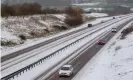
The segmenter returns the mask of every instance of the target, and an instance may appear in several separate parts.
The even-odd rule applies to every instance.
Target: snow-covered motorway
[[[98,28],[96,28],[96,26],[94,27],[94,29],[92,28],[92,29],[86,29],[86,30],[84,30],[83,32],[81,32],[74,34],[68,37],[68,38],[64,38],[64,40],[63,40],[63,38],[61,39],[62,42],[61,43],[63,42],[63,44],[62,45],[58,45],[58,43],[56,42],[57,44],[56,45],[53,45],[53,44],[56,44],[54,43],[52,44],[51,42],[51,45],[49,45],[50,47],[48,48],[48,45],[44,47],[42,47],[39,50],[36,50],[32,52],[32,51],[27,54],[32,54],[32,56],[30,55],[30,57],[29,56],[27,56],[28,58],[25,60],[25,59],[19,61],[19,60],[15,64],[13,63],[10,64],[10,66],[8,65],[7,67],[6,64],[4,65],[5,67],[3,68],[3,66],[2,67],[3,70],[2,70],[2,77],[6,76],[6,75],[13,73],[14,71],[20,70],[22,68],[32,63],[36,62],[36,61],[40,60],[42,58],[45,56],[45,57],[48,56],[50,54],[55,52],[58,52],[58,56],[56,55],[53,57],[51,58],[46,60],[44,60],[43,64],[40,64],[40,62],[35,65],[36,67],[35,68],[33,68],[34,66],[32,66],[33,69],[29,71],[26,70],[31,69],[31,67],[23,71],[25,73],[20,76],[17,77],[15,77],[16,80],[21,80],[22,79],[23,80],[24,76],[26,77],[26,80],[31,80],[31,79],[35,78],[36,75],[39,75],[43,71],[43,72],[47,70],[47,68],[49,68],[50,66],[52,66],[52,63],[53,63],[53,66],[56,63],[54,61],[51,61],[53,58],[59,59],[56,57],[61,56],[61,54],[59,54],[59,53],[62,53],[62,51],[59,51],[61,47],[62,48],[62,47],[68,47],[68,44],[72,44],[73,46],[74,44],[72,44],[74,42],[79,39],[81,40],[81,38],[85,36],[88,37],[87,35],[89,35],[90,38],[93,35],[92,40],[94,38],[94,34],[91,33],[93,33],[101,28],[101,29],[104,28],[104,30],[107,30],[108,31],[112,26],[111,27],[107,27],[108,26],[114,23],[119,22],[119,21],[123,21],[122,23],[130,19],[131,18],[133,18],[130,16],[130,18],[127,19],[125,19],[125,17],[124,17],[124,20],[122,20],[122,18],[119,18],[108,22],[106,23],[103,23],[103,24],[97,26]],[[38,72],[35,72],[35,74],[32,71],[34,71],[34,70],[36,71],[36,69],[34,69],[38,67],[39,68],[39,66],[41,65],[41,66],[43,66],[45,70],[44,70],[42,68],[40,69],[41,71],[39,71],[39,69],[37,69]],[[98,34],[98,32],[97,32],[97,35],[95,34],[95,37],[101,34],[104,32],[103,30],[100,30],[101,32],[99,32],[99,34]],[[26,74],[28,74],[32,72],[33,75],[30,76],[30,75],[27,75],[27,77],[26,77]],[[72,39],[75,36],[76,38]],[[66,40],[64,43],[64,40]],[[51,45],[53,45],[53,46],[51,47]],[[51,63],[48,63],[48,62],[51,62]],[[68,55],[64,56],[65,57]],[[83,33],[85,33],[84,35]],[[80,34],[81,36],[79,36]],[[76,36],[78,36],[77,38]],[[71,39],[70,41],[69,39]],[[65,50],[63,52],[64,53]],[[36,54],[38,54],[37,56]],[[61,58],[63,58],[63,56]],[[57,60],[57,62],[59,61]],[[37,67],[36,65],[38,65]],[[129,17],[129,14],[128,17]],[[81,47],[81,46],[78,46]],[[87,32],[89,32],[87,33]],[[52,49],[50,50],[50,49]],[[34,53],[36,53],[34,54]],[[70,55],[70,53],[69,54]],[[33,56],[35,56],[33,57]],[[18,63],[18,62],[20,62]],[[127,18],[127,17],[126,17]],[[106,28],[105,27],[106,27]],[[93,30],[92,30],[93,29]],[[91,35],[90,34],[91,34]],[[66,39],[67,39],[67,40]],[[69,41],[68,41],[69,40]],[[79,41],[78,41],[79,42]],[[58,45],[58,46],[57,45]],[[70,47],[70,46],[69,46]],[[65,48],[66,49],[66,48]],[[68,49],[67,49],[68,50]],[[58,51],[57,51],[58,50]],[[59,52],[58,51],[59,51]],[[71,52],[71,51],[70,51]],[[32,53],[33,53],[33,54]],[[26,55],[25,55],[26,56]],[[41,63],[42,63],[42,62]],[[39,65],[40,64],[40,65]],[[48,64],[49,64],[49,65]],[[47,65],[47,66],[46,66]],[[27,71],[27,72],[26,72]],[[18,75],[18,74],[17,75]]]
[[[124,39],[121,39],[121,32],[125,29],[129,27],[132,27],[133,29],[133,21],[129,23],[118,32],[117,33],[114,37],[110,39],[108,43],[98,51],[98,53],[86,63],[84,67],[76,74],[72,80],[133,80],[133,32],[129,33]]]
[[[9,60],[8,58],[6,62],[5,60],[2,64],[2,66],[5,66],[1,68],[3,69],[2,70],[13,65],[26,59],[30,57],[32,57],[38,54],[39,53],[43,52],[49,49],[51,49],[51,48],[56,46],[67,41],[79,36],[80,35],[81,35],[88,32],[92,33],[94,29],[94,32],[96,28],[98,29],[102,28],[102,27],[97,28],[98,26],[103,26],[104,24],[104,26],[112,24],[113,22],[108,24],[104,23],[100,25],[96,26],[95,26],[91,28],[89,28],[85,30],[82,31],[83,30],[80,29],[77,31],[77,30],[73,32],[74,34],[70,35],[71,34],[66,34],[70,36],[65,37],[63,35],[64,38],[61,39],[59,38],[61,40],[57,40],[57,42],[55,38],[53,39],[52,40],[54,42],[49,43],[51,40],[51,39],[47,42],[46,40],[47,44],[46,46],[46,44],[43,46],[39,48],[32,51],[28,52],[24,54],[22,54],[19,56]],[[13,55],[12,56],[14,55],[17,56],[13,53],[7,56]],[[19,54],[22,52],[20,51],[21,52],[17,54]],[[84,25],[87,26],[87,25],[88,24]],[[74,32],[78,32],[76,33],[74,33]],[[42,42],[41,46],[43,44]],[[80,32],[79,30],[80,30],[81,30]]]
[[[89,23],[84,23],[86,24],[81,25],[81,27],[67,31],[63,33],[57,34],[59,35],[51,36],[49,37],[45,39],[46,38],[43,39],[30,44],[28,44],[25,46],[20,46],[22,47],[16,46],[16,48],[10,50],[6,49],[8,50],[3,50],[2,52],[3,54],[2,55],[1,62],[3,62],[7,60],[11,59],[25,53],[32,50],[40,47],[47,44],[60,39],[62,38],[70,35],[76,33],[80,31],[82,31],[88,28],[86,25]],[[97,25],[100,23],[102,22],[100,21],[105,21],[103,22],[107,21],[112,20],[112,17],[108,17],[106,18],[101,18],[94,20],[96,21],[89,22],[90,24]]]
[[[70,80],[76,75],[76,79],[75,77],[74,80],[87,80],[91,78],[93,77],[88,78],[87,75],[91,74],[92,73],[88,73],[87,72],[91,72],[92,67],[91,69],[90,67],[88,71],[86,71],[86,70],[89,65],[89,62],[86,67],[83,71],[80,71],[80,70],[96,53],[103,47],[103,46],[95,44],[97,43],[97,41],[93,41],[95,42],[91,44],[91,47],[90,45],[86,47],[83,51],[81,51],[77,57],[69,61],[68,60],[68,64],[71,64],[74,68],[74,74],[72,76],[68,77],[59,77],[58,70],[54,73],[48,78],[45,80]],[[116,34],[114,33],[110,33],[106,35],[102,38],[106,41],[106,43]],[[118,27],[117,29],[121,31],[120,29],[122,28],[125,29],[123,28],[128,27],[132,26],[128,24],[129,25],[125,25],[128,23],[124,24],[123,24],[119,26]],[[97,79],[99,79],[94,76],[96,76],[94,73],[93,78]],[[76,74],[78,73],[79,70],[80,72],[81,73],[77,75]],[[96,66],[95,64],[97,63],[92,64]],[[85,71],[86,73],[84,74]],[[100,69],[99,71],[101,71]],[[102,78],[101,80],[103,80]],[[132,21],[133,23],[133,20]]]

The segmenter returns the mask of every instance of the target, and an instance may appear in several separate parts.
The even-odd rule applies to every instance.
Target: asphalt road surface
[[[56,74],[52,75],[51,76],[48,80],[71,80],[78,72],[92,57],[105,45],[98,45],[97,43],[95,44],[87,50],[79,57],[70,63],[74,68],[74,71],[72,76],[68,77],[62,76],[64,77],[59,77],[59,79],[56,77],[58,76],[56,71]],[[107,42],[112,38],[113,35],[114,37],[115,33],[111,33],[109,34],[102,39],[106,40],[104,41]]]
[[[78,73],[79,70],[92,58],[104,45],[100,45],[96,43],[97,44],[95,44],[86,51],[78,58],[73,62],[72,63],[72,64],[74,68],[74,74],[70,77],[60,77],[60,79],[58,80],[71,80],[71,77],[72,79],[74,75],[75,77],[76,73]],[[103,40],[105,40],[105,42],[108,42],[112,37],[112,35],[113,37],[115,33],[110,33],[110,34],[104,37]]]

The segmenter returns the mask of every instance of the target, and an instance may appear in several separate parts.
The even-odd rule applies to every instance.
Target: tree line
[[[1,16],[4,16],[2,17],[7,16],[21,16],[26,15],[41,14],[47,14],[60,13],[64,13],[64,10],[62,10],[54,8],[42,8],[42,6],[40,4],[36,3],[26,3],[22,4],[18,4],[12,5],[2,4],[1,7]]]

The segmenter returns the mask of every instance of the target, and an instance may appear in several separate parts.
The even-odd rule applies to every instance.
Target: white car
[[[59,75],[62,76],[71,76],[73,73],[73,69],[72,65],[65,65],[62,67],[61,68],[59,71]]]
[[[112,31],[113,32],[117,32],[117,29],[116,28],[112,28],[111,32]]]

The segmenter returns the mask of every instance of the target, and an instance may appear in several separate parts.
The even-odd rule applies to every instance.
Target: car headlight
[[[62,72],[59,72],[59,74],[62,74]]]
[[[70,74],[72,72],[67,72],[67,74]]]

